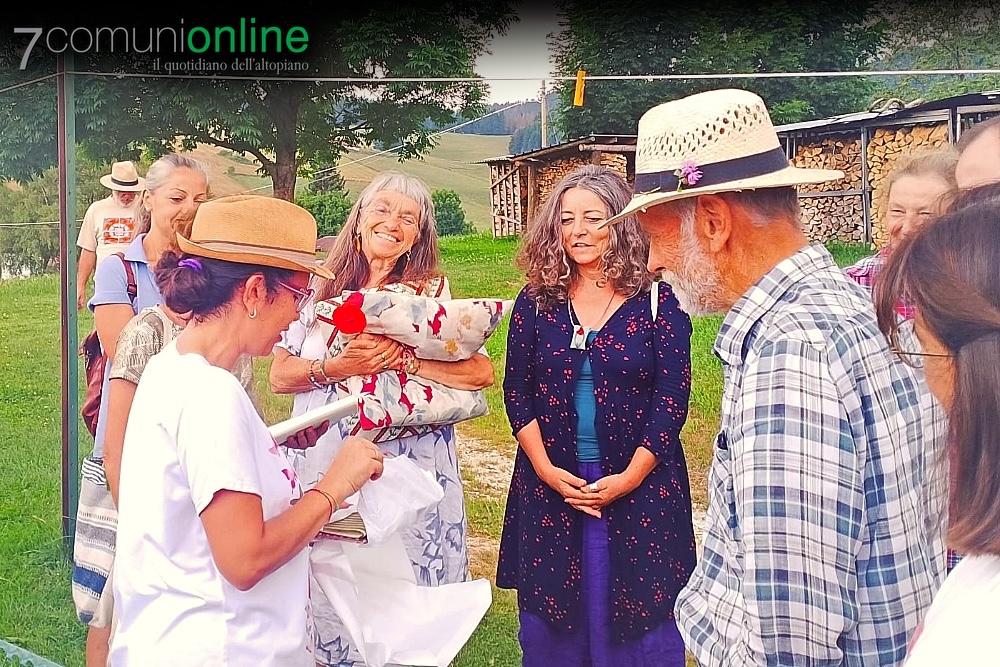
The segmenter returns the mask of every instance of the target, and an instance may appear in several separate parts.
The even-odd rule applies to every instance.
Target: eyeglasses
[[[381,217],[388,217],[392,215],[392,210],[386,204],[380,203],[376,203],[365,208],[368,213],[378,214]],[[418,220],[413,216],[405,213],[398,216],[401,223],[409,227],[414,227],[418,225]]]
[[[295,306],[297,312],[301,312],[310,299],[314,296],[315,292],[312,288],[306,288],[305,290],[301,290],[285,283],[281,281],[278,281],[278,285],[290,291],[298,296]]]
[[[925,365],[925,357],[941,357],[943,358],[952,357],[953,355],[949,353],[935,353],[919,351],[904,350],[897,347],[893,347],[889,349],[897,355],[900,359],[904,363],[914,368],[923,368]]]

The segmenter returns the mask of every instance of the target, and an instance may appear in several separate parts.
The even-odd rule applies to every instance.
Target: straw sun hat
[[[282,199],[252,195],[237,195],[217,199],[201,204],[195,216],[189,238],[177,234],[178,247],[187,254],[239,263],[262,265],[312,273],[328,279],[334,278],[334,274],[325,267],[318,264],[315,254],[317,231],[316,221],[307,210]]]
[[[134,165],[131,161],[113,162],[111,169],[111,173],[100,177],[99,181],[106,189],[129,192],[140,192],[145,190],[145,179],[138,176]]]
[[[636,172],[633,198],[622,212],[608,219],[603,225],[614,224],[629,215],[654,205],[703,194],[817,183],[843,178],[845,173],[835,170],[804,169],[790,166],[762,99],[752,92],[738,89],[722,89],[700,93],[658,105],[645,113],[639,120],[636,154]]]

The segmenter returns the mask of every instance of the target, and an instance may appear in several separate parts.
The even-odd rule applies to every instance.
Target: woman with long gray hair
[[[609,228],[600,224],[625,208],[632,191],[618,174],[604,167],[586,166],[560,180],[529,227],[516,261],[529,281],[516,300],[510,321],[504,391],[507,413],[519,447],[507,500],[496,585],[517,590],[524,666],[585,665],[596,667],[649,664],[681,667],[685,661],[683,644],[673,619],[674,601],[695,563],[688,474],[679,434],[686,419],[690,385],[690,321],[667,284],[655,281],[645,266],[649,243],[633,216]]]
[[[306,304],[299,319],[290,326],[275,349],[269,378],[273,392],[295,394],[293,416],[338,399],[333,384],[349,377],[398,370],[459,389],[479,389],[493,384],[493,365],[483,353],[465,360],[449,362],[416,358],[391,338],[364,333],[357,335],[338,356],[328,357],[324,338],[316,325],[315,302],[339,295],[345,290],[382,289],[442,299],[451,298],[447,279],[440,273],[434,207],[428,187],[418,179],[398,172],[381,172],[361,193],[323,264],[336,276],[330,279],[314,278],[315,300]],[[432,587],[468,579],[468,561],[464,496],[457,458],[454,426],[446,425],[424,432],[378,443],[381,450],[390,456],[407,456],[422,468],[432,471],[444,490],[444,499],[401,535],[418,584]],[[317,637],[316,656],[318,664],[351,667],[363,664],[360,654],[350,643],[341,622],[317,585],[312,588]],[[314,448],[288,450],[288,456],[304,488],[310,488],[321,478],[348,435],[338,423],[319,439]]]

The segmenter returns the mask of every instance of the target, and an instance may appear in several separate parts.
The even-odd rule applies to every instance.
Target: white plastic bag
[[[368,541],[374,544],[382,542],[402,528],[413,524],[427,510],[437,505],[445,495],[443,489],[430,471],[422,469],[406,456],[385,457],[383,473],[379,479],[365,484],[357,494],[357,510],[365,524]]]
[[[311,548],[310,561],[313,579],[329,600],[351,642],[369,667],[386,667],[397,665],[428,667],[447,667],[470,637],[490,606],[492,599],[490,584],[486,579],[428,587],[418,586],[400,537],[397,532],[378,544],[359,545],[321,539]]]

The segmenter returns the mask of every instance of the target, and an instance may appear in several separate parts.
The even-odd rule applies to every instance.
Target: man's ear
[[[695,224],[696,232],[707,241],[709,252],[718,253],[725,247],[733,232],[734,221],[732,209],[727,201],[718,195],[709,194],[698,196],[695,211]]]

